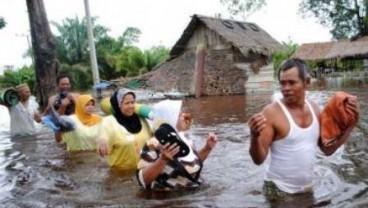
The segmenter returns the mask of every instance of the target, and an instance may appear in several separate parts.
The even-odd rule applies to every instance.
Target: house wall
[[[247,57],[239,56],[236,61],[236,67],[242,69],[246,72],[245,90],[247,94],[251,93],[255,93],[269,91],[273,91],[274,79],[274,72],[272,62],[270,62],[269,57],[262,55],[254,53],[249,53]]]
[[[170,61],[164,63],[153,71],[142,76],[141,79],[146,80],[146,88],[155,91],[165,92],[172,91],[179,91],[185,93],[190,93],[190,85],[193,83],[195,58],[195,53],[193,49],[193,51],[189,51]]]
[[[201,94],[205,96],[220,95],[243,94],[245,93],[245,83],[246,75],[245,70],[235,67],[234,58],[240,54],[234,54],[233,49],[222,49],[220,50],[209,50],[206,57]],[[173,60],[164,64],[155,70],[156,71],[149,76],[151,76],[147,81],[148,88],[157,91],[177,91],[194,95],[194,90],[195,70],[194,72],[196,55],[195,50],[188,50],[180,56]]]
[[[274,72],[272,62],[271,64],[262,66],[256,74],[255,72],[251,71],[245,84],[246,93],[248,94],[261,92],[272,91],[273,91],[274,87]]]
[[[194,95],[195,89],[195,79],[196,49],[199,44],[203,44],[207,46],[207,50],[205,62],[205,67],[202,79],[201,95],[207,96],[220,95],[245,94],[250,91],[269,89],[272,86],[273,74],[268,72],[266,73],[260,72],[266,64],[267,57],[250,52],[246,57],[237,49],[223,39],[213,31],[200,25],[196,30],[191,38],[188,42],[186,49],[181,55],[157,68],[147,83],[152,90],[161,91],[177,91]],[[246,84],[248,80],[251,84]]]
[[[206,63],[204,76],[202,88],[202,95],[222,95],[241,94],[245,94],[245,88],[244,86],[246,78],[246,71],[237,67],[236,66],[236,58],[241,54],[231,48],[225,49],[213,49],[208,51],[206,59]]]

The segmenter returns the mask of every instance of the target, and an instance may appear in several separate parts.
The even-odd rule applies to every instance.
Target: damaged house
[[[170,58],[154,70],[135,79],[135,81],[141,82],[143,87],[155,91],[176,91],[193,95],[198,93],[205,96],[222,95],[243,94],[251,90],[259,90],[272,88],[273,72],[271,60],[271,54],[282,47],[279,43],[260,27],[253,23],[234,21],[202,16],[198,15],[194,15],[182,35],[170,51]],[[202,46],[202,56],[198,56],[196,52],[198,46]]]

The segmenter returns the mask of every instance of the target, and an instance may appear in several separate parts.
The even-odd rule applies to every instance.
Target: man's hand
[[[354,116],[354,119],[349,126],[346,127],[341,133],[333,142],[333,144],[326,146],[321,143],[323,142],[320,142],[320,149],[328,156],[333,154],[340,146],[346,142],[349,137],[349,136],[355,127],[359,120],[359,115],[360,111],[358,101],[356,96],[349,96],[346,102],[345,109],[348,113],[349,114]]]
[[[356,96],[349,96],[346,103],[346,110],[350,115],[354,115],[355,117],[355,122],[351,125],[354,126],[357,124],[357,123],[359,119],[359,114],[360,112],[358,100]]]
[[[250,127],[251,135],[255,137],[257,137],[262,130],[266,127],[266,120],[267,120],[263,113],[262,112],[260,113],[254,114],[250,119],[248,123],[249,127]]]
[[[33,114],[33,118],[36,122],[40,123],[41,121],[42,115],[39,113],[35,113]]]
[[[61,100],[61,106],[66,106],[70,104],[71,102],[71,101],[68,97]]]

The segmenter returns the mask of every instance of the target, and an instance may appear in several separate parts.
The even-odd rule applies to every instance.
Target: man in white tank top
[[[311,81],[306,63],[299,59],[289,59],[280,66],[278,77],[283,98],[268,105],[259,113],[253,115],[249,121],[249,125],[251,132],[251,136],[250,153],[254,163],[258,165],[263,164],[270,150],[271,160],[266,174],[264,190],[267,197],[271,197],[272,199],[291,194],[310,192],[312,191],[313,174],[313,167],[315,163],[316,153],[318,147],[327,155],[331,155],[345,142],[356,123],[347,128],[334,145],[326,147],[320,143],[319,107],[313,102],[306,100],[306,90],[310,85]],[[350,109],[358,114],[359,110],[356,98],[349,98],[348,103]]]

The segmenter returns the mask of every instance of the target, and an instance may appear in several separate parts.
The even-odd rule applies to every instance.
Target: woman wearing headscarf
[[[139,155],[142,148],[146,141],[152,136],[152,132],[146,120],[137,115],[134,110],[136,95],[132,92],[121,89],[121,90],[116,91],[110,99],[112,113],[113,114],[103,118],[103,127],[98,140],[99,147],[99,151],[102,156],[107,155],[107,160],[110,167],[122,170],[135,170],[139,159]]]
[[[169,190],[187,188],[193,188],[198,187],[201,183],[200,174],[205,160],[217,143],[217,136],[213,133],[209,133],[206,141],[203,147],[197,152],[192,140],[184,133],[189,129],[192,122],[192,118],[190,114],[181,112],[182,101],[165,100],[158,103],[153,106],[153,124],[156,136],[147,141],[141,152],[141,159],[138,164],[138,170],[136,174],[139,185],[146,189],[153,190]]]
[[[75,124],[75,129],[71,131],[62,132],[60,131],[56,133],[56,141],[61,143],[65,143],[67,151],[71,152],[78,151],[97,150],[97,144],[96,140],[100,132],[102,121],[102,117],[94,113],[96,109],[96,103],[93,97],[90,94],[80,95],[76,102],[75,114],[67,117]]]

